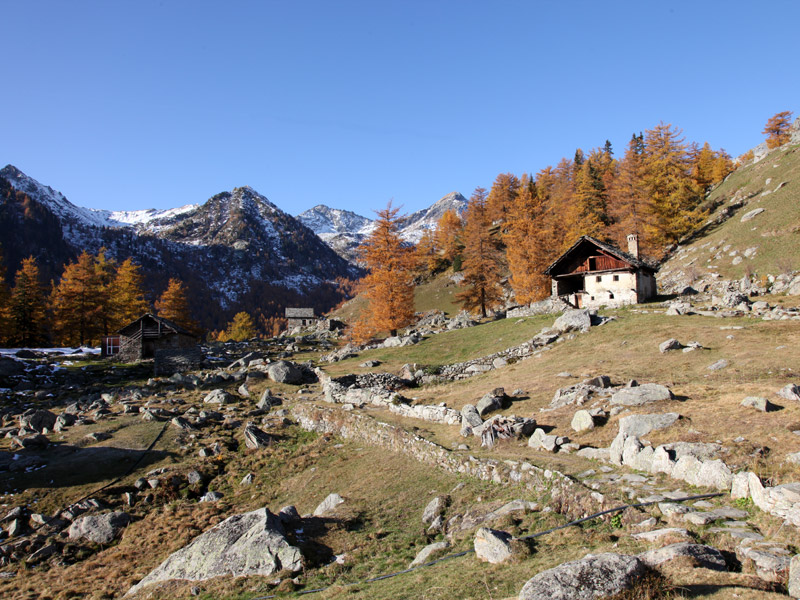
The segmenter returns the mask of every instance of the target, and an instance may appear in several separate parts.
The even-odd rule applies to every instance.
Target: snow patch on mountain
[[[130,211],[98,211],[108,213],[108,220],[121,226],[142,226],[157,220],[168,219],[190,212],[201,206],[197,204],[189,204],[176,208],[162,210],[156,209],[149,209]]]
[[[374,231],[375,221],[352,212],[323,205],[318,205],[298,215],[298,219],[313,231],[337,253],[348,260],[356,261],[355,249]],[[468,201],[459,192],[451,192],[429,207],[406,216],[399,222],[399,231],[403,240],[417,245],[426,231],[434,229],[444,213],[448,210],[453,210],[460,215],[464,214]]]

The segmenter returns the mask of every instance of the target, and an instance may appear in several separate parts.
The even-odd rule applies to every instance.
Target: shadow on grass
[[[42,450],[21,450],[17,452],[0,451],[0,491],[5,492],[14,490],[21,491],[32,488],[63,488],[101,482],[125,475],[138,462],[137,468],[142,468],[161,461],[172,453],[153,450],[142,456],[143,451],[110,447],[95,446],[87,448],[53,444]]]

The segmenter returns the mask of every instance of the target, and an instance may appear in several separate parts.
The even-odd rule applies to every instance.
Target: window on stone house
[[[609,299],[614,299],[614,294],[611,292],[609,292]]]
[[[596,276],[596,282],[601,282],[602,280],[602,276],[598,276],[600,275]]]
[[[617,282],[618,280],[619,282],[619,275],[614,275],[613,277],[613,281]]]

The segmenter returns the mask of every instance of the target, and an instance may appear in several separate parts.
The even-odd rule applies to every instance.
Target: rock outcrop
[[[169,556],[165,561],[129,590],[128,594],[132,594],[149,585],[175,579],[195,581],[221,576],[269,575],[283,569],[294,572],[302,569],[302,557],[298,548],[289,545],[284,535],[284,530],[280,519],[265,507],[251,512],[232,516],[196,538],[187,546]]]

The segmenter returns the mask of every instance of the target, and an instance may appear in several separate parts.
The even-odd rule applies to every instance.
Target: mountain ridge
[[[332,208],[325,205],[318,205],[299,214],[297,218],[313,231],[335,251],[341,256],[352,262],[357,260],[356,249],[374,229],[375,221],[347,210]],[[468,202],[466,198],[455,190],[447,194],[429,207],[402,217],[398,224],[401,237],[406,241],[413,244],[418,243],[426,231],[434,230],[442,215],[448,210],[455,210],[459,215],[463,215]]]
[[[2,186],[0,230],[4,244],[8,276],[12,277],[22,259],[32,255],[39,261],[45,280],[57,280],[64,266],[84,250],[95,253],[104,247],[110,257],[121,261],[131,256],[142,267],[150,290],[163,290],[169,277],[178,276],[190,289],[191,303],[205,326],[218,328],[223,326],[230,313],[237,310],[260,311],[268,316],[281,316],[285,305],[310,305],[323,312],[341,300],[334,279],[358,277],[359,271],[333,252],[308,228],[253,189],[246,186],[216,194],[203,203],[160,211],[108,211],[85,209],[70,202],[63,194],[29,177],[11,164],[0,170]]]

